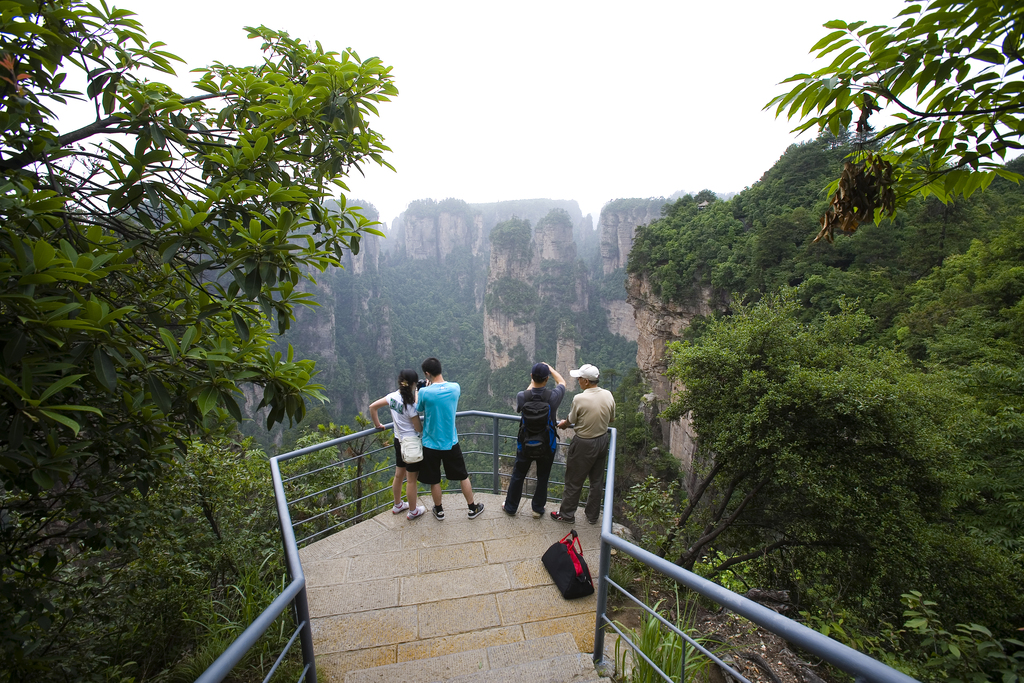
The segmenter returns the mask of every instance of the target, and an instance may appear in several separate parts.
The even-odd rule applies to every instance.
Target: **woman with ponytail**
[[[417,479],[421,462],[406,463],[402,456],[401,441],[403,437],[418,437],[422,432],[422,425],[416,410],[418,383],[419,377],[415,370],[405,369],[399,373],[398,381],[399,389],[373,402],[369,407],[369,416],[378,430],[385,429],[378,417],[378,410],[382,407],[388,407],[392,414],[394,433],[394,445],[396,456],[396,470],[392,488],[394,500],[393,515],[408,509],[407,519],[412,520],[422,516],[426,507],[417,504]],[[403,479],[406,483],[407,503],[401,500],[401,487]]]

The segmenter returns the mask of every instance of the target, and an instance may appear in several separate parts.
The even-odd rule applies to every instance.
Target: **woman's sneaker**
[[[396,515],[404,511],[409,509],[409,505],[407,501],[403,501],[398,505],[393,506],[392,510],[392,514]]]
[[[418,505],[415,509],[410,511],[407,515],[407,520],[412,520],[416,519],[425,514],[426,510],[423,505]]]

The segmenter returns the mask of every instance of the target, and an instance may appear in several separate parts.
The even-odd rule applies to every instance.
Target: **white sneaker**
[[[413,520],[425,514],[426,508],[422,505],[418,505],[415,509],[411,511],[407,514],[407,520]]]
[[[392,510],[392,514],[396,515],[404,511],[409,509],[409,505],[407,501],[402,501],[400,505],[393,506]]]

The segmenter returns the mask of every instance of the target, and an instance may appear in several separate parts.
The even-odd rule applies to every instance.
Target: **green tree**
[[[970,410],[970,401],[941,375],[919,373],[897,352],[872,350],[857,343],[871,320],[851,309],[802,324],[794,292],[769,296],[750,308],[738,305],[734,316],[710,321],[699,341],[671,345],[668,376],[686,388],[664,414],[671,419],[689,412],[699,440],[691,495],[661,551],[687,568],[710,560],[710,574],[758,562],[761,580],[772,580],[787,562],[797,566],[819,594],[841,595],[854,602],[870,597],[875,617],[898,610],[900,595],[914,586],[940,596],[947,613],[1005,629],[1020,613],[1021,603],[1000,597],[1019,573],[1002,554],[973,540],[951,517],[953,486],[965,467],[953,436],[953,419]]]
[[[360,234],[376,230],[340,198],[340,212],[326,206],[347,172],[366,162],[385,164],[383,138],[368,125],[376,104],[397,93],[388,68],[375,58],[363,61],[353,52],[333,53],[264,27],[247,29],[251,38],[261,40],[265,58],[259,66],[237,67],[218,63],[199,71],[197,96],[184,97],[148,76],[173,73],[174,57],[148,38],[129,12],[72,0],[39,3],[26,0],[7,3],[0,19],[0,71],[4,78],[0,116],[0,363],[0,649],[10,676],[46,658],[50,641],[88,602],[64,600],[64,586],[102,579],[94,564],[75,561],[89,550],[132,548],[145,530],[145,521],[131,518],[135,495],[144,494],[186,454],[184,440],[243,417],[237,399],[242,385],[253,386],[269,410],[268,424],[303,419],[306,400],[321,398],[312,364],[271,349],[273,332],[288,329],[294,306],[314,303],[295,286],[306,273],[335,266],[344,249],[358,250]],[[60,135],[54,108],[70,98],[91,102],[97,118],[81,129]],[[85,80],[84,93],[68,88],[78,79]]]
[[[1024,124],[1022,34],[1019,27],[1024,10],[1017,1],[988,2],[981,0],[932,0],[906,7],[896,18],[904,18],[899,26],[869,25],[865,22],[830,21],[824,26],[832,30],[811,48],[820,59],[835,54],[830,64],[814,72],[797,74],[783,82],[794,86],[765,105],[781,115],[802,120],[795,132],[815,127],[839,137],[855,121],[862,145],[842,174],[821,234],[831,241],[834,228],[850,231],[884,213],[891,214],[913,195],[933,195],[946,202],[988,186],[998,176],[1019,180],[1021,176],[1002,167],[1008,153],[1023,149]],[[869,119],[879,110],[891,115],[892,121],[875,132]]]

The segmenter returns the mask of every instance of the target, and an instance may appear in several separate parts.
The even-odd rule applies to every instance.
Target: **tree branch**
[[[664,543],[658,550],[658,555],[663,558],[667,555],[668,550],[675,538],[688,520],[696,506],[702,498],[708,487],[721,470],[723,466],[721,462],[716,462],[711,471],[695,493],[689,500],[686,507],[677,521],[675,525],[669,532]]]
[[[114,133],[123,132],[117,127],[111,127],[125,120],[121,116],[113,115],[104,119],[98,120],[79,129],[63,135],[57,138],[57,148],[61,149],[67,146],[101,133]],[[0,160],[0,170],[7,171],[18,170],[33,163],[45,160],[46,155],[39,155],[26,151],[5,160]],[[191,104],[205,100],[226,96],[229,93],[220,92],[205,94],[183,99],[179,102],[183,105]]]
[[[802,543],[798,543],[785,539],[781,539],[762,548],[743,555],[731,557],[718,566],[713,570],[713,574],[717,574],[734,565],[739,564],[758,557],[766,555],[782,547],[797,545],[803,545]]]
[[[769,480],[765,477],[741,501],[733,512],[728,517],[699,539],[687,550],[677,563],[686,569],[691,570],[695,560],[705,545],[711,542],[729,528],[760,490]]]

